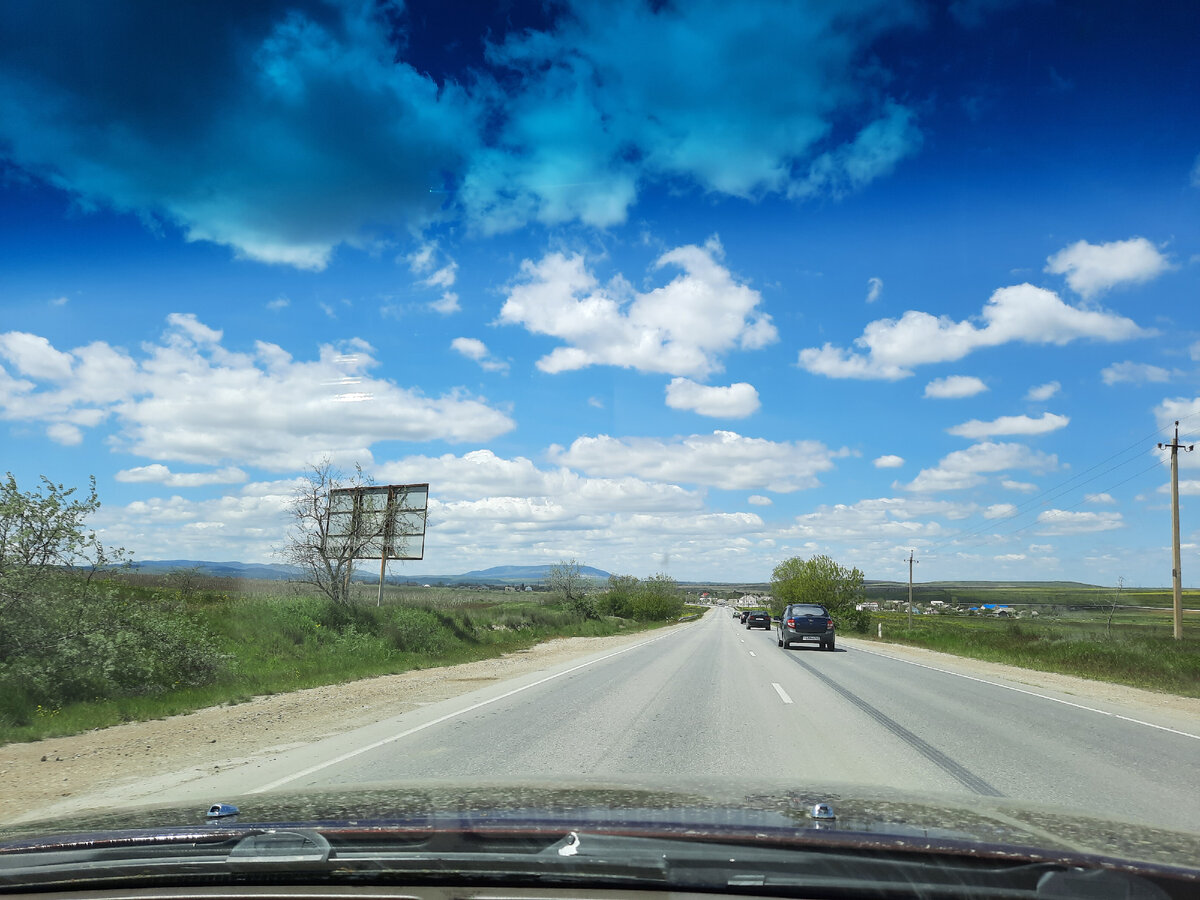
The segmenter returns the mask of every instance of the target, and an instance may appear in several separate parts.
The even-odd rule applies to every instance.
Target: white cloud
[[[1200,341],[1196,341],[1189,346],[1188,351],[1189,357],[1191,360],[1200,362]]]
[[[456,292],[446,291],[439,298],[428,303],[429,308],[443,315],[448,315],[460,311],[459,297]]]
[[[983,308],[981,327],[970,321],[958,321],[910,310],[899,319],[882,319],[869,323],[854,343],[863,353],[826,344],[821,348],[801,349],[798,362],[803,369],[829,377],[896,380],[913,375],[912,366],[958,360],[977,349],[1013,342],[1063,345],[1078,339],[1117,341],[1150,334],[1128,319],[1102,310],[1078,308],[1064,303],[1055,293],[1026,283],[996,290]]]
[[[1058,464],[1056,456],[1034,451],[1022,444],[985,442],[948,454],[933,468],[923,469],[908,485],[897,485],[905,490],[913,492],[929,492],[966,489],[980,485],[985,481],[984,473],[1020,469],[1038,472],[1056,469]]]
[[[8,332],[0,335],[0,356],[11,364],[17,373],[41,380],[62,381],[68,379],[71,375],[74,360],[70,354],[57,351],[46,338],[25,332]]]
[[[721,356],[734,349],[758,349],[778,339],[769,316],[760,311],[761,294],[740,282],[719,261],[723,250],[714,238],[703,246],[688,245],[665,253],[653,264],[656,271],[670,266],[683,270],[669,283],[641,294],[619,276],[603,286],[587,268],[582,257],[550,253],[539,262],[523,261],[519,280],[512,287],[498,317],[502,323],[523,325],[529,332],[558,338],[565,343],[537,361],[540,370],[555,374],[600,364],[675,375],[704,376],[721,369]]]
[[[597,409],[605,409],[605,402],[601,398],[594,396],[590,396],[587,401],[588,405]]]
[[[1001,481],[1001,486],[1006,489],[1024,493],[1035,493],[1038,489],[1038,485],[1031,483],[1018,481],[1010,479],[1005,479]]]
[[[554,444],[547,453],[552,461],[595,475],[634,475],[655,480],[696,484],[731,490],[766,490],[784,494],[818,485],[817,474],[832,468],[834,458],[840,454],[815,441],[776,442],[763,439],[745,437],[730,431],[716,431],[709,435],[693,435],[668,441],[655,438],[613,438],[606,435],[578,438],[566,449]]]
[[[982,514],[985,519],[991,519],[1008,518],[1013,516],[1017,513],[1017,508],[1014,504],[1006,503],[994,504],[987,507]]]
[[[246,473],[234,466],[206,472],[175,473],[166,466],[158,463],[144,466],[118,471],[114,477],[118,482],[135,483],[158,483],[170,487],[195,487],[220,484],[238,484],[247,481]]]
[[[48,301],[48,304],[53,307],[63,307],[69,303],[69,298],[64,295],[52,299]]]
[[[993,559],[998,562],[1013,562],[1022,561],[1027,558],[1025,554],[1021,553],[1011,553],[993,556]]]
[[[78,426],[64,422],[58,422],[48,426],[46,430],[47,436],[56,443],[66,446],[76,446],[83,442],[83,433]]]
[[[702,415],[719,418],[745,418],[759,409],[761,405],[757,391],[752,385],[742,382],[723,387],[702,385],[683,377],[673,378],[666,390],[666,404],[673,409],[690,410]]]
[[[195,314],[189,313],[170,313],[166,318],[168,329],[163,336],[169,341],[175,341],[182,337],[198,345],[216,345],[222,340],[223,332],[209,327],[200,322]]]
[[[1171,374],[1168,370],[1151,364],[1137,363],[1129,361],[1115,363],[1103,369],[1100,374],[1105,385],[1113,385],[1119,383],[1130,383],[1134,384],[1166,382],[1170,380]]]
[[[1124,526],[1123,518],[1119,512],[1077,512],[1055,509],[1042,511],[1037,518],[1039,529],[1036,533],[1040,535],[1063,535],[1092,533],[1113,530]]]
[[[754,494],[747,497],[747,502],[752,505],[761,506],[769,506],[773,505],[773,501],[768,497],[761,495]]]
[[[451,341],[451,348],[465,357],[476,362],[486,371],[494,371],[507,372],[509,368],[508,362],[492,357],[485,343],[479,339],[464,337],[457,337]]]
[[[873,461],[873,465],[877,468],[897,468],[903,466],[905,462],[904,458],[897,455],[893,455],[889,454],[878,457]]]
[[[868,279],[868,292],[866,298],[866,303],[874,303],[881,295],[883,287],[883,280],[877,277],[872,277]]]
[[[1112,504],[1116,502],[1112,495],[1105,492],[1106,493],[1090,493],[1085,495],[1084,502],[1095,504]]]
[[[39,338],[31,341],[12,331],[0,336],[0,347],[17,348],[12,365],[30,378],[15,380],[0,366],[0,418],[89,428],[111,418],[117,426],[109,441],[115,449],[153,459],[206,465],[247,464],[275,470],[296,469],[325,455],[346,461],[370,461],[370,445],[383,440],[481,440],[501,434],[514,427],[510,417],[457,389],[436,398],[367,374],[376,364],[372,346],[358,339],[321,347],[317,359],[299,362],[277,345],[257,341],[253,353],[230,353],[219,342],[221,334],[190,315],[171,315],[162,343],[143,345],[140,357],[98,341],[64,354]],[[66,429],[58,429],[59,438],[73,439]]]
[[[979,378],[972,376],[948,376],[943,378],[935,379],[926,385],[924,392],[925,398],[963,398],[973,396],[988,390],[987,385]]]
[[[1057,381],[1053,381],[1031,387],[1026,394],[1025,399],[1032,402],[1045,402],[1058,394],[1061,389],[1061,384]]]
[[[1069,417],[1051,413],[1045,413],[1037,418],[1024,415],[1010,416],[1003,416],[989,422],[972,420],[947,429],[948,433],[961,437],[976,440],[995,436],[1012,435],[1036,435],[1048,433],[1066,427],[1070,421]]]
[[[290,305],[290,301],[287,297],[281,296],[266,303],[266,308],[271,311],[278,311],[286,308]]]
[[[878,498],[861,500],[853,504],[822,505],[813,512],[797,516],[794,524],[784,534],[814,539],[821,542],[843,540],[868,540],[906,543],[923,538],[940,538],[946,534],[946,527],[935,518],[964,519],[972,510],[974,505],[906,498]]]
[[[1171,269],[1170,261],[1146,238],[1137,237],[1124,241],[1117,241],[1096,245],[1081,240],[1065,248],[1047,259],[1046,272],[1065,275],[1068,285],[1081,296],[1088,298],[1119,285],[1146,282]]]

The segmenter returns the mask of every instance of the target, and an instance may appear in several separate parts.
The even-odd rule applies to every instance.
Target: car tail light
[[[828,619],[827,622],[827,628],[829,629],[833,629],[834,625],[834,623],[832,619]]]
[[[788,618],[786,623],[789,628],[795,628],[795,618]]]

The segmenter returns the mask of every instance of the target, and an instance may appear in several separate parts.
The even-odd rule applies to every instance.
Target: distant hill
[[[210,576],[272,580],[283,580],[292,577],[297,571],[292,567],[276,564],[241,563],[236,561],[218,562],[175,559],[177,560],[141,560],[132,562],[132,568],[145,574],[162,574],[177,570],[196,568],[201,574]]]
[[[457,577],[466,578],[487,578],[506,579],[519,578],[527,580],[538,580],[546,578],[553,566],[549,565],[529,566],[510,566],[496,566],[483,570],[477,570],[466,573]],[[611,573],[589,566],[579,565],[579,572],[586,577],[607,579]]]
[[[131,565],[135,570],[148,574],[164,574],[172,571],[193,568],[207,576],[273,580],[283,580],[294,576],[296,569],[286,565],[203,561],[177,559],[136,561]],[[543,582],[548,576],[551,565],[519,566],[509,565],[477,570],[457,575],[436,575],[410,576],[393,573],[389,578],[390,582],[415,580],[427,584],[510,584]],[[366,562],[356,571],[355,580],[376,581],[378,568],[372,563]],[[593,567],[580,565],[580,571],[585,577],[605,580],[610,573]]]

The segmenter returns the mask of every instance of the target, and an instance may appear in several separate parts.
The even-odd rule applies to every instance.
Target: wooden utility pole
[[[1183,446],[1179,443],[1178,428],[1179,424],[1178,419],[1175,423],[1175,435],[1171,444],[1158,443],[1158,449],[1170,449],[1171,453],[1172,536],[1173,562],[1173,635],[1176,640],[1181,640],[1183,636],[1182,621],[1182,589],[1178,486],[1178,450],[1184,449],[1190,452],[1194,449],[1194,445]]]
[[[908,616],[907,625],[911,631],[912,619],[912,612],[913,600],[912,596],[913,578],[913,565],[920,562],[915,560],[915,550],[911,550],[909,560],[908,558],[909,568],[908,597]]]

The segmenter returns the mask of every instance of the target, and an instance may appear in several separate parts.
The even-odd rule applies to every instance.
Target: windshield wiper
[[[958,898],[1059,898],[1109,896],[1155,900],[1173,897],[1148,879],[1109,869],[1083,869],[1056,862],[1002,861],[939,853],[822,846],[784,847],[667,837],[646,837],[573,831],[568,833],[503,829],[492,831],[432,831],[342,826],[335,828],[254,829],[233,835],[173,835],[170,841],[110,846],[99,840],[59,849],[0,852],[0,890],[58,887],[137,886],[222,881],[230,883],[419,883],[527,886],[569,885],[574,887],[713,890],[762,895],[793,895],[799,888],[818,896]]]

